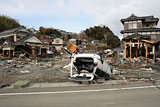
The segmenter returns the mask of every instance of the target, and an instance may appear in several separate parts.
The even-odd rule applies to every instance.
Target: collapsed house
[[[28,34],[30,35],[26,36],[23,38],[19,40],[15,43],[15,51],[18,55],[20,51],[21,52],[26,53],[24,54],[28,57],[34,58],[40,56],[44,57],[47,56],[47,46],[41,41],[36,37],[32,34]]]
[[[133,59],[131,58],[142,56],[148,58],[153,58],[155,61],[155,58],[159,57],[159,53],[160,47],[159,48],[160,32],[160,28],[158,28],[156,27],[158,23],[159,19],[154,17],[155,16],[150,16],[138,17],[133,14],[129,17],[124,19],[121,19],[121,21],[124,26],[124,30],[121,31],[121,32],[123,35],[123,40],[122,38],[124,45],[124,52],[123,56],[124,58],[128,58]]]
[[[38,56],[39,55],[43,56],[46,55],[47,51],[47,48],[42,41],[41,41],[33,34],[29,32],[23,27],[20,27],[16,28],[9,30],[4,31],[0,33],[0,43],[1,45],[0,50],[1,58],[4,59],[10,59],[14,56],[20,56],[18,55],[22,54],[27,57],[33,58]]]

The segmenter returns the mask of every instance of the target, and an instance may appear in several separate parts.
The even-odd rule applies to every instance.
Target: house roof
[[[27,32],[28,33],[27,29],[26,31],[25,28],[21,26],[21,27],[16,28],[8,30],[6,30],[2,32],[0,32],[0,36],[7,34],[18,32]]]
[[[122,24],[124,24],[125,21],[133,21],[142,20],[142,22],[156,22],[156,25],[158,23],[159,19],[160,18],[154,18],[154,16],[145,16],[139,17],[133,14],[130,14],[132,15],[127,18],[121,19]]]
[[[160,31],[160,28],[144,28],[140,29],[133,29],[125,30],[121,30],[122,35],[124,33],[128,33],[141,32],[155,32]]]
[[[14,39],[10,37],[8,37],[3,44],[10,45],[14,44]]]
[[[134,39],[138,39],[139,40],[140,39],[151,40],[151,37],[147,35],[141,35],[137,33],[134,33],[134,34],[126,37],[121,40],[126,41]]]
[[[14,39],[11,37],[7,37],[9,38],[1,38],[0,41],[0,45],[5,45],[3,44],[10,45],[14,44]]]
[[[47,44],[51,44],[52,42],[52,40],[46,39],[40,39],[43,43]]]
[[[21,39],[16,42],[16,45],[22,45],[24,43],[33,43],[40,44],[44,44],[44,43],[31,33],[29,35],[24,37],[24,38]]]

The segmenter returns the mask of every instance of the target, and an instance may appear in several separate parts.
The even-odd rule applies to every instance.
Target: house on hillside
[[[29,29],[28,30],[34,34],[38,33],[40,31],[35,30],[37,29],[31,28]]]
[[[99,40],[93,40],[92,39],[91,44],[98,44],[102,42]]]
[[[160,53],[159,43],[160,39],[160,28],[157,27],[157,26],[159,19],[154,17],[155,16],[143,16],[143,17],[132,14],[132,15],[127,18],[121,19],[121,23],[123,24],[124,28],[121,32],[122,35],[123,33],[123,40],[122,38],[124,45],[124,52],[123,57],[126,58],[131,58],[129,59],[136,57],[142,56],[147,58],[151,58],[156,59],[154,58],[159,57]]]
[[[84,45],[88,44],[88,41],[86,39],[82,39],[82,44]]]

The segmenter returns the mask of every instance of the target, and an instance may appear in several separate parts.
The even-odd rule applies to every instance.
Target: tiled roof
[[[150,36],[146,35],[141,35],[137,33],[134,33],[134,34],[126,37],[122,39],[123,41],[130,40],[134,38],[139,39],[143,39],[150,40],[152,38]]]
[[[52,42],[52,40],[46,39],[39,39],[46,44],[51,44]]]
[[[121,22],[124,24],[125,21],[131,21],[142,20],[142,22],[154,22],[158,23],[159,19],[160,18],[154,18],[154,16],[145,16],[139,17],[133,14],[127,18],[121,19]]]
[[[14,39],[12,37],[8,37],[6,38],[1,38],[0,41],[0,45],[3,45],[4,42],[6,42],[10,45],[14,44]]]
[[[35,35],[31,33],[29,35],[24,37],[24,38],[21,39],[16,42],[16,45],[20,45],[24,43],[24,42],[30,38],[35,37]],[[41,43],[43,44],[42,40]],[[37,37],[37,39],[38,39],[38,38]],[[39,39],[39,41],[40,41],[40,40]]]
[[[19,28],[9,29],[11,30],[6,30],[2,32],[0,32],[0,36],[5,34],[14,33],[24,28],[25,27],[17,27]]]

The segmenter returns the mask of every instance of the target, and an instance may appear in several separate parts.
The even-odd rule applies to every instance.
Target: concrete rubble
[[[118,57],[117,59],[117,56],[114,60],[114,58],[108,59],[107,57],[107,60],[111,60],[110,61],[114,66],[114,73],[115,73],[113,77],[116,79],[121,80],[126,80],[130,82],[136,81],[153,82],[155,80],[160,80],[160,71],[159,67],[160,67],[159,59],[156,60],[156,62],[151,59],[147,58],[141,57],[130,59],[126,59],[126,60],[122,58]]]
[[[68,63],[70,59],[54,58],[40,58],[32,60],[31,59],[23,60],[19,60],[18,58],[14,58],[11,60],[1,60],[0,63],[0,83],[7,83],[12,84],[19,80],[28,80],[33,83],[50,82],[63,82],[68,80],[69,75],[69,71],[62,68],[64,65],[68,64]]]

